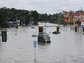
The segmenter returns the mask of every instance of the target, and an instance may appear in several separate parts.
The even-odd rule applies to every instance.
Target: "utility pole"
[[[82,6],[81,8],[81,22],[82,20]]]

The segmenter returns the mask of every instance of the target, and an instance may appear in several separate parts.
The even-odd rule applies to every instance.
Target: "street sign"
[[[36,48],[36,44],[37,46],[36,41],[33,42],[34,48]]]

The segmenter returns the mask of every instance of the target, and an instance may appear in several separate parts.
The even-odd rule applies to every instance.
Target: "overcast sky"
[[[35,10],[40,13],[44,13],[51,14],[62,12],[63,10],[68,11],[72,10],[75,11],[80,10],[82,6],[83,11],[84,9],[83,5],[84,7],[84,0],[0,0],[0,8],[3,7],[12,8],[21,9],[30,10],[28,11],[33,10]]]

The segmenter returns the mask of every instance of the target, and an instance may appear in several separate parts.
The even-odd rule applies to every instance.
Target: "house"
[[[80,12],[70,13],[72,14],[68,13],[70,12],[64,11],[64,21],[69,22],[73,22],[74,23],[78,21],[80,22],[84,21],[84,12]]]
[[[79,21],[77,20],[82,21],[84,20],[84,13],[78,12],[70,14],[69,13],[69,17],[71,22],[75,21]]]

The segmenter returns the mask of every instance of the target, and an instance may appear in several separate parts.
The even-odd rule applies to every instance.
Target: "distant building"
[[[77,13],[69,14],[70,21],[79,21],[77,20],[81,21],[84,21],[84,13],[78,12]]]
[[[82,21],[80,22],[84,21],[84,13],[82,12],[77,12],[70,14],[68,13],[70,12],[64,11],[64,21],[69,22],[73,22]]]
[[[17,21],[6,21],[10,28],[12,27],[16,27],[16,25],[20,26],[20,20],[15,20]]]

